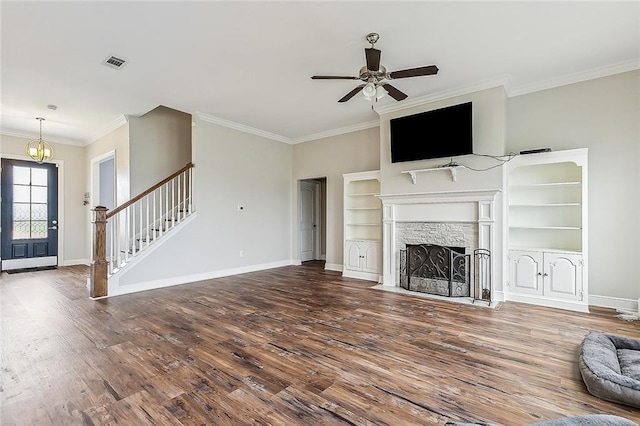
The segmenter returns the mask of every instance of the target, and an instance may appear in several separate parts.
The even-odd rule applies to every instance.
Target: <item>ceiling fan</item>
[[[312,76],[311,79],[318,80],[339,79],[360,80],[365,83],[358,86],[341,98],[338,102],[346,102],[361,91],[367,99],[380,99],[386,92],[397,101],[406,99],[407,95],[384,80],[395,79],[438,74],[439,69],[434,65],[427,66],[395,71],[387,73],[386,68],[380,64],[381,50],[375,49],[374,44],[379,40],[379,34],[375,33],[371,33],[366,36],[366,40],[371,44],[371,48],[365,48],[366,66],[361,68],[357,77],[347,76]]]

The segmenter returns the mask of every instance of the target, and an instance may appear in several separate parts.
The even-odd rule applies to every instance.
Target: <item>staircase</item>
[[[93,255],[90,282],[90,296],[94,298],[108,296],[108,279],[121,271],[139,256],[149,250],[188,217],[193,213],[193,193],[192,188],[193,164],[189,163],[181,169],[111,211],[104,207],[98,206],[94,208],[94,222]]]

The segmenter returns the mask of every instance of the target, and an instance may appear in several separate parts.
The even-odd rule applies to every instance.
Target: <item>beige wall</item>
[[[257,268],[287,265],[291,263],[291,202],[292,146],[206,122],[196,118],[196,125],[193,131],[195,219],[172,237],[168,234],[168,242],[152,252],[133,268],[122,275],[120,283],[124,286],[156,281],[173,284],[185,282]],[[238,212],[238,205],[244,206],[244,212]],[[244,257],[239,256],[240,249],[244,252]]]
[[[162,106],[160,106],[139,117],[129,117],[130,180],[131,196],[135,196],[184,166],[191,161],[192,155],[191,125],[192,121],[190,114],[185,113]]]
[[[502,187],[502,172],[500,167],[482,172],[477,172],[470,170],[458,170],[457,182],[453,182],[449,173],[442,172],[418,175],[417,185],[413,185],[408,175],[399,173],[402,171],[435,167],[449,162],[450,158],[445,158],[396,163],[391,163],[389,123],[391,119],[437,109],[468,102],[473,102],[473,148],[475,154],[501,155],[505,153],[504,131],[505,127],[505,103],[506,95],[502,87],[498,87],[423,105],[417,107],[382,115],[380,131],[380,150],[381,190],[382,194],[392,194],[446,191],[457,191],[477,189],[497,189]],[[481,169],[498,164],[495,160],[472,156],[455,157],[458,163]],[[427,136],[416,135],[416,143],[447,143],[447,140],[439,141],[429,140]],[[424,131],[428,135],[428,128]]]
[[[87,171],[87,191],[92,192],[90,177],[92,160],[100,157],[112,151],[115,153],[116,176],[116,204],[119,205],[130,199],[129,160],[129,124],[127,123],[84,148]],[[91,205],[94,205],[93,200]]]
[[[409,176],[401,171],[431,168],[448,163],[451,158],[445,158],[396,163],[391,163],[391,155],[389,125],[391,119],[468,102],[472,102],[473,132],[473,153],[497,156],[505,154],[505,119],[506,95],[502,87],[498,87],[423,105],[387,114],[381,116],[380,141],[381,194],[392,194],[501,189],[503,185],[503,171],[501,166],[484,171],[476,171],[469,169],[457,170],[457,178],[454,182],[450,173],[446,171],[423,173],[417,175],[417,184],[413,184]],[[504,278],[503,261],[503,198],[501,192],[496,195],[494,218],[494,244],[491,257],[496,260],[494,266],[493,284],[496,291],[502,291]],[[454,158],[457,163],[479,170],[485,169],[501,164],[495,160],[488,158],[468,155]],[[416,134],[416,143],[447,143],[447,141],[433,141]]]
[[[88,207],[83,207],[84,194],[86,190],[85,183],[87,178],[85,163],[84,148],[75,146],[56,143],[52,143],[54,150],[54,161],[60,161],[63,177],[63,187],[59,189],[59,208],[61,216],[59,214],[60,228],[59,235],[62,239],[63,251],[58,254],[60,265],[68,265],[88,262],[89,254],[86,243],[86,211]],[[24,149],[30,139],[0,135],[0,155],[12,158],[28,159],[24,153]]]
[[[298,181],[302,179],[318,178],[327,177],[326,188],[326,261],[329,266],[342,267],[343,261],[343,181],[342,174],[379,169],[380,161],[380,149],[379,128],[373,128],[299,144],[293,146],[293,197],[292,210],[293,220],[292,225],[294,230],[292,243],[294,258],[299,260],[298,227]]]
[[[85,147],[86,187],[86,192],[91,193],[90,207],[95,207],[97,200],[94,193],[96,184],[92,179],[92,162],[97,159],[113,151],[115,158],[116,186],[116,205],[120,205],[130,198],[129,161],[129,124],[127,123]],[[87,209],[85,222],[87,231],[86,234],[86,243],[87,251],[91,256],[92,250],[93,226],[91,222],[93,214],[91,210]]]
[[[640,195],[640,71],[635,71],[510,98],[507,103],[507,148],[514,151],[526,149],[548,147],[557,150],[585,147],[589,149],[589,266],[589,294],[634,299],[640,297],[640,271],[637,267],[640,250],[640,221],[638,216]]]

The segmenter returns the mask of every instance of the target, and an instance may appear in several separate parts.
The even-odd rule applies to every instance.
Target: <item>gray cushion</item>
[[[640,340],[627,338],[596,332],[591,332],[583,339],[579,361],[579,367],[584,381],[590,393],[603,399],[640,408],[640,380],[637,375],[640,371]],[[622,350],[623,361],[622,366],[619,357],[619,350]]]
[[[610,415],[588,415],[584,416],[566,417],[532,424],[529,426],[637,426],[637,424],[629,420],[622,417]],[[492,426],[491,424],[483,423],[465,423],[449,422],[445,425],[454,426],[472,426],[476,425],[487,426]]]
[[[618,349],[617,354],[620,366],[621,374],[623,375],[640,381],[640,351],[631,349]]]
[[[569,417],[536,423],[532,424],[536,426],[638,426],[634,422],[621,417],[610,415],[590,415],[584,416]]]

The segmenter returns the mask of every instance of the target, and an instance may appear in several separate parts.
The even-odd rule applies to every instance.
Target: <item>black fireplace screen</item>
[[[491,252],[486,249],[477,249],[473,251],[474,264],[470,264],[472,255],[462,247],[449,247],[426,244],[407,245],[405,250],[400,250],[400,286],[408,290],[451,297],[470,297],[472,276],[474,285],[473,290],[473,300],[483,301],[491,303],[492,299],[491,288]],[[474,272],[470,271],[473,266]]]
[[[413,291],[452,297],[470,297],[470,255],[465,253],[465,247],[449,247],[426,244],[408,245],[400,254],[400,287]]]

